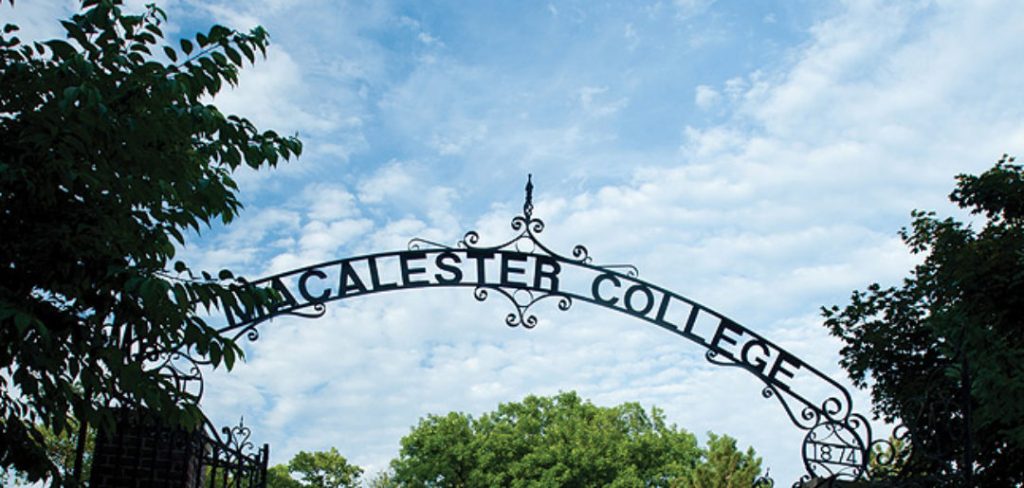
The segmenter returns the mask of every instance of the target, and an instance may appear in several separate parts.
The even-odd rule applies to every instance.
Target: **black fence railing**
[[[265,444],[257,449],[250,440],[251,431],[241,420],[237,426],[222,428],[219,435],[213,425],[206,422],[203,434],[198,439],[198,468],[194,473],[195,478],[192,484],[195,488],[265,488],[267,483],[267,471],[269,455],[269,445]]]
[[[101,432],[97,435],[88,486],[110,488],[266,488],[269,446],[265,444],[258,448],[250,441],[251,430],[240,421],[238,425],[217,430],[207,421],[202,428],[191,432],[176,428],[168,428],[149,416],[127,413],[111,432]]]

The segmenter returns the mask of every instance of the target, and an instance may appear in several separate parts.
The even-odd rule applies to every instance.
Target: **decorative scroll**
[[[254,452],[254,446],[250,439],[252,433],[250,428],[244,425],[244,417],[240,417],[238,425],[234,426],[225,426],[220,430],[224,437],[220,439],[223,445],[239,453],[250,454]]]
[[[513,306],[505,317],[505,325],[532,329],[540,323],[533,311],[536,304],[551,299],[562,312],[570,309],[578,301],[594,304],[651,323],[706,348],[705,359],[715,365],[743,369],[763,382],[762,397],[777,400],[794,425],[806,433],[803,445],[803,459],[808,479],[855,480],[865,478],[871,449],[878,445],[866,418],[855,412],[852,399],[846,388],[825,374],[754,331],[697,302],[640,279],[637,268],[631,265],[595,265],[586,246],[576,244],[567,255],[554,251],[538,238],[546,224],[534,215],[532,176],[527,183],[523,212],[510,221],[512,236],[496,245],[483,245],[479,232],[469,231],[453,247],[421,238],[411,239],[406,250],[351,257],[299,268],[255,281],[250,285],[273,288],[281,298],[269,311],[248,310],[236,305],[225,310],[225,325],[218,331],[233,338],[259,339],[258,325],[275,317],[288,316],[315,318],[324,316],[328,302],[388,291],[438,287],[462,287],[471,289],[474,299],[484,302],[497,293]]]
[[[199,438],[199,466],[195,471],[194,478],[189,486],[199,486],[217,488],[261,488],[267,485],[267,468],[269,456],[269,446],[265,444],[258,449],[251,440],[251,429],[243,424],[245,419],[241,418],[237,426],[223,427],[220,431],[207,420],[204,425],[203,433]]]
[[[202,398],[204,390],[203,367],[210,362],[196,359],[200,355],[177,351],[172,352],[151,352],[146,355],[146,359],[149,363],[147,369],[156,372],[161,376],[170,380],[181,394],[190,396],[197,399]]]
[[[517,233],[509,239],[497,245],[487,246],[480,245],[481,237],[476,231],[468,231],[454,248],[420,238],[412,238],[407,246],[410,251],[425,249],[465,250],[480,253],[496,253],[508,251],[552,258],[557,262],[589,264],[593,261],[584,245],[575,245],[571,252],[572,257],[567,257],[552,250],[538,239],[537,235],[544,231],[546,225],[541,219],[533,217],[532,194],[533,190],[532,175],[529,175],[525,189],[526,195],[522,215],[516,216],[510,221],[510,228]],[[524,287],[511,287],[509,281],[503,278],[501,284],[480,283],[474,288],[473,295],[477,301],[486,301],[493,291],[504,297],[513,305],[515,310],[506,315],[505,324],[511,327],[521,326],[528,329],[534,328],[538,323],[537,316],[528,312],[536,303],[549,298],[556,298],[558,310],[568,311],[573,306],[573,297],[555,290],[532,289]],[[626,269],[630,276],[636,277],[639,273],[636,267],[631,265],[605,265],[604,268],[615,269]]]

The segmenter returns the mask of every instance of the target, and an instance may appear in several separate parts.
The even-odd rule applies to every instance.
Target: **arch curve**
[[[529,184],[524,212],[510,221],[515,236],[497,245],[483,247],[479,233],[470,230],[453,247],[420,238],[411,239],[407,249],[336,259],[287,271],[253,281],[250,285],[275,289],[281,298],[266,312],[235,306],[224,309],[224,325],[218,331],[233,338],[258,339],[258,326],[275,317],[291,315],[306,318],[323,317],[328,302],[385,292],[426,288],[469,288],[477,301],[485,301],[500,295],[512,306],[505,318],[505,325],[530,329],[539,324],[532,307],[541,302],[554,300],[559,311],[569,311],[578,301],[618,312],[651,324],[705,348],[705,360],[715,365],[742,369],[762,381],[762,397],[777,400],[795,427],[807,432],[801,454],[808,478],[859,479],[865,477],[873,437],[868,419],[855,411],[851,395],[841,384],[758,333],[689,298],[641,279],[637,267],[623,264],[596,265],[585,246],[575,245],[568,256],[555,252],[536,237],[545,229],[545,222],[533,217]]]

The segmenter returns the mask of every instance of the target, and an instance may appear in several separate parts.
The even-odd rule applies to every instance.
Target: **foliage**
[[[81,424],[75,419],[71,418],[68,427],[62,434],[57,434],[44,426],[36,426],[37,430],[42,434],[47,455],[64,477],[68,477],[72,474],[75,464]],[[86,428],[86,439],[83,447],[82,470],[82,479],[89,479],[92,455],[95,444],[95,429]],[[27,476],[17,471],[0,473],[0,486],[8,486],[4,483],[17,481],[21,485],[29,482]],[[5,476],[11,479],[6,481]]]
[[[283,464],[279,464],[268,468],[267,474],[267,488],[303,488],[303,484],[293,478],[288,470],[288,466]]]
[[[267,33],[259,28],[244,34],[219,26],[172,45],[163,41],[164,12],[153,5],[139,16],[122,11],[119,0],[83,0],[82,11],[63,23],[67,38],[23,45],[16,36],[17,26],[7,25],[0,36],[0,226],[6,238],[0,240],[0,468],[15,468],[31,479],[60,478],[60,469],[46,456],[45,429],[60,437],[70,430],[72,417],[103,427],[112,427],[115,408],[140,407],[155,411],[170,423],[193,428],[202,419],[195,395],[183,391],[166,370],[152,367],[175,351],[188,351],[201,361],[230,368],[241,352],[237,345],[201,319],[202,312],[234,304],[260,310],[272,304],[273,292],[245,286],[229,272],[194,274],[184,262],[171,262],[186,233],[218,220],[228,224],[241,209],[231,173],[242,165],[261,169],[298,154],[302,146],[296,138],[258,131],[248,120],[224,114],[205,102],[226,84],[235,85],[244,60],[251,62],[267,47]]]
[[[375,474],[372,478],[368,480],[367,485],[370,488],[396,488],[400,486],[394,479],[394,472],[391,470],[382,470]]]
[[[702,452],[692,434],[665,423],[663,413],[656,408],[646,411],[637,403],[626,403],[613,407],[598,407],[571,392],[549,397],[528,396],[521,402],[506,403],[476,419],[463,413],[427,416],[402,440],[399,457],[392,461],[393,480],[397,485],[414,487],[557,486],[597,486],[638,487],[677,486],[700,462],[701,457],[711,455],[718,462],[719,442],[710,445],[709,453]],[[750,451],[735,465],[739,468],[756,472],[760,465]],[[713,472],[738,479],[747,475],[728,472],[724,463]]]
[[[39,429],[43,433],[48,454],[50,458],[62,473],[66,476],[71,474],[74,468],[81,425],[76,419],[70,419],[68,429],[59,435],[44,426]],[[89,479],[91,467],[91,458],[95,444],[95,430],[86,427],[85,443],[83,448],[82,479]]]
[[[276,465],[268,469],[268,488],[339,488],[360,486],[359,481],[363,471],[360,467],[348,463],[347,459],[333,447],[327,451],[309,452],[301,451],[292,458],[287,465]],[[296,480],[292,475],[298,475],[302,482]]]
[[[900,474],[900,468],[905,465],[910,454],[910,447],[906,440],[895,436],[891,436],[886,442],[876,444],[871,451],[867,469],[869,479],[878,480],[885,480],[897,478]]]
[[[298,474],[303,482],[311,488],[336,488],[357,486],[363,470],[357,466],[352,465],[333,447],[327,451],[311,452],[299,451],[288,464],[289,471],[294,474]]]
[[[877,416],[905,423],[910,435],[910,463],[899,472],[903,476],[926,476],[960,485],[1009,486],[1024,483],[1024,334],[1024,198],[1024,171],[1005,155],[994,167],[979,175],[960,175],[949,199],[960,207],[969,210],[980,229],[952,218],[938,219],[933,212],[914,211],[912,226],[900,233],[912,252],[924,258],[898,288],[871,284],[866,291],[854,291],[849,306],[823,309],[827,327],[844,342],[842,364],[858,387],[870,387]]]
[[[755,480],[761,475],[761,460],[756,455],[753,449],[749,448],[745,453],[737,448],[736,441],[728,436],[718,436],[712,433],[708,433],[707,447],[702,453],[702,462],[698,463],[685,477],[685,481],[678,483],[673,483],[673,486],[693,488],[750,488],[755,486]]]

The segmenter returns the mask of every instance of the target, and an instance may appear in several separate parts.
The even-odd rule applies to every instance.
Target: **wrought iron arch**
[[[625,264],[596,265],[585,246],[575,245],[567,256],[550,249],[537,237],[545,230],[545,222],[533,216],[532,177],[527,183],[523,213],[510,220],[513,237],[497,245],[483,246],[479,234],[472,230],[453,246],[418,238],[411,239],[406,250],[377,253],[324,262],[265,277],[249,284],[273,288],[282,297],[270,311],[259,312],[236,305],[225,310],[225,325],[219,331],[236,339],[257,340],[259,326],[272,318],[287,315],[309,318],[323,317],[328,302],[389,291],[437,287],[471,287],[474,298],[483,302],[495,294],[506,298],[513,307],[504,319],[507,326],[531,329],[539,323],[531,308],[551,298],[560,310],[570,310],[576,301],[591,303],[650,323],[706,348],[705,359],[715,365],[743,369],[763,382],[762,397],[778,401],[795,427],[806,432],[802,448],[802,459],[806,473],[794,486],[815,479],[854,480],[865,479],[871,452],[879,445],[891,447],[889,439],[876,439],[866,417],[854,409],[852,397],[844,386],[760,334],[691,299],[639,278],[638,268]],[[828,392],[822,395],[808,396],[807,385],[811,390]],[[875,461],[886,462],[883,455]]]

